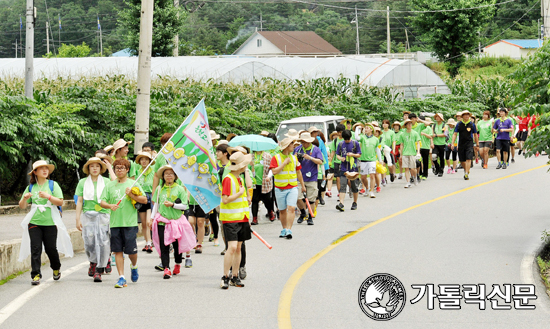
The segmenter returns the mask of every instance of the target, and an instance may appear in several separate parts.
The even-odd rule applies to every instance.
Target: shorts
[[[340,169],[341,163],[334,163],[334,170],[333,172],[335,177],[340,177]]]
[[[402,168],[416,169],[416,156],[402,156]]]
[[[110,242],[111,252],[123,252],[128,255],[136,254],[138,250],[137,249],[137,240],[138,226],[132,227],[118,227],[110,228],[111,235],[110,238]]]
[[[147,198],[147,204],[142,204],[140,208],[139,210],[138,208],[138,212],[141,213],[148,212],[146,211],[152,209],[152,203],[151,201],[152,197],[152,193],[145,192],[145,194]],[[139,221],[140,221],[139,217],[138,220]]]
[[[197,218],[206,218],[206,215],[202,208],[198,205],[189,205],[189,210],[188,215]]]
[[[486,141],[482,142],[479,142],[479,147],[482,148],[487,148],[491,149],[492,147],[492,143],[494,142],[490,141]]]
[[[360,165],[360,173],[361,175],[365,175],[376,174],[376,162],[374,161],[362,161]]]
[[[224,236],[227,241],[238,241],[240,242],[252,239],[251,238],[251,231],[249,222],[238,222],[234,223],[230,222],[223,222],[223,226]]]
[[[510,140],[506,140],[498,139],[496,141],[496,149],[505,152],[509,152],[510,150]]]
[[[458,157],[460,162],[464,162],[468,160],[472,160],[474,156],[473,145],[472,143],[469,143],[465,145],[459,145],[458,150]]]
[[[298,194],[298,187],[293,187],[295,188],[288,189],[284,189],[274,188],[275,192],[275,196],[277,204],[278,209],[281,210],[285,210],[289,207],[293,207],[295,208],[297,204]]]
[[[310,182],[304,182],[306,189],[306,196],[310,203],[314,203],[316,201],[318,194],[318,185],[317,181],[314,181]]]
[[[348,184],[348,178],[344,175],[340,177],[340,181],[339,192],[342,193],[346,193],[347,186]],[[353,180],[355,181],[351,181],[349,185],[352,193],[358,193],[358,188],[356,182],[357,180]]]
[[[517,140],[520,141],[526,141],[526,140],[528,136],[528,131],[518,131],[518,133],[516,135]]]

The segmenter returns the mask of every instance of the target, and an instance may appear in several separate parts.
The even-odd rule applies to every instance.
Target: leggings
[[[59,255],[56,244],[57,242],[57,226],[42,226],[29,223],[28,228],[30,240],[31,256],[31,278],[33,278],[37,275],[41,276],[41,262],[42,248],[43,244],[46,253],[50,261],[50,266],[52,270],[59,270],[61,266]]]
[[[261,193],[262,189],[262,185],[256,185],[256,187],[253,193],[252,202],[252,214],[254,218],[258,218],[259,204],[260,200],[262,201],[268,212],[269,213],[273,212],[273,204],[272,195],[271,191],[267,193]]]
[[[445,152],[445,160],[449,160],[451,152],[451,149],[447,146],[446,145]],[[452,160],[455,161],[457,160],[457,150],[455,147],[452,151]]]
[[[161,251],[161,261],[164,268],[170,268],[170,245],[164,245],[164,237],[165,225],[158,225],[159,247]],[[177,240],[172,243],[174,250],[174,256],[176,264],[181,264],[183,258],[181,253],[178,253],[179,247]]]
[[[435,162],[434,160],[436,171],[437,173],[441,173],[445,167],[445,163],[444,159],[445,153],[445,145],[434,145],[434,153],[437,153],[437,158]]]
[[[428,171],[430,156],[430,149],[420,149],[420,151],[422,159],[422,163],[420,175],[427,178],[428,176]]]
[[[214,209],[209,215],[210,226],[211,228],[211,232],[213,235],[214,239],[218,239],[219,224],[218,221],[218,213],[216,209]]]

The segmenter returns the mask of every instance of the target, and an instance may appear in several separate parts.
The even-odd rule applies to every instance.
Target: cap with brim
[[[335,137],[336,136],[338,135],[338,132],[334,131],[329,135],[329,137],[332,141]]]
[[[309,132],[305,132],[300,136],[299,141],[307,142],[308,143],[312,143],[315,139],[315,138],[311,136]]]
[[[235,153],[231,155],[229,159],[231,163],[228,167],[229,170],[234,171],[241,169],[245,167],[250,163],[252,159],[252,155],[250,154],[246,154],[246,155],[241,152],[235,152]]]
[[[430,125],[434,123],[433,122],[431,118],[427,117],[428,118],[425,118],[424,122],[426,125]]]
[[[133,142],[131,141],[126,141],[123,139],[119,139],[113,143],[113,149],[116,154],[116,152],[117,150],[122,148]]]
[[[462,112],[461,111],[462,115],[467,114],[471,116],[471,113],[467,110],[466,110]]]
[[[452,126],[456,126],[456,121],[454,119],[450,118],[447,122],[446,124]]]
[[[365,128],[363,124],[359,122],[357,123],[356,123],[352,126],[352,130],[353,130],[357,129],[355,128],[359,126],[363,129]]]
[[[210,130],[210,134],[211,140],[216,140],[220,139],[220,135],[215,132],[214,130]]]
[[[375,129],[373,125],[371,123],[367,123],[364,125],[365,129],[368,127],[370,127],[371,131],[374,132],[374,128]]]
[[[113,145],[108,145],[108,146],[103,149],[107,152],[109,152],[113,149]]]
[[[379,123],[376,121],[372,121],[371,124],[375,127],[379,127]]]
[[[434,116],[434,120],[437,116],[440,117],[442,121],[444,121],[444,117],[442,113],[436,113]]]
[[[461,112],[456,112],[458,113],[454,116],[462,116],[463,112],[459,111]]]
[[[235,146],[237,147],[229,147],[227,148],[227,152],[231,155],[236,152],[243,152],[241,153],[246,154],[248,153],[246,149],[244,147],[240,146]]]
[[[227,135],[226,139],[227,141],[231,141],[231,139],[237,136],[236,134],[232,133],[231,133]]]
[[[97,154],[96,157],[103,160],[104,159],[108,161],[112,164],[114,161],[112,157],[108,155],[104,154]]]
[[[409,114],[412,112],[408,111],[403,111],[402,115],[403,113],[403,115],[405,114]]]
[[[28,175],[32,175],[32,174],[37,168],[45,166],[49,168],[50,174],[55,170],[55,166],[53,164],[49,164],[45,161],[44,160],[40,160],[33,163],[33,167],[32,171],[28,173]]]
[[[299,136],[298,131],[297,131],[294,129],[290,129],[287,134],[285,134],[286,137],[291,138],[295,140],[299,138]]]
[[[403,125],[404,127],[407,123],[411,122],[412,124],[412,120],[408,119],[406,119],[407,120],[404,120]]]
[[[321,132],[321,130],[314,126],[313,126],[309,128],[308,131],[310,134],[314,132]]]
[[[265,137],[267,137],[269,134],[269,132],[267,131],[263,131],[259,134]]]
[[[152,161],[151,165],[155,163],[155,161],[153,161],[153,157],[152,156],[149,152],[139,151],[137,157],[136,155],[135,162],[136,164],[140,164],[140,159],[144,157],[148,158]]]
[[[156,174],[158,178],[162,180],[163,179],[163,175],[164,171],[168,169],[172,169],[173,171],[173,168],[169,165],[165,165],[160,168],[159,169]],[[174,172],[175,174],[175,171]]]
[[[376,131],[381,132],[381,128],[377,127],[374,127],[374,131]]]
[[[280,147],[281,151],[285,149],[291,145],[295,140],[294,138],[288,137],[279,142]]]
[[[392,127],[396,125],[399,125],[400,129],[401,127],[401,123],[397,121],[395,121],[392,125]]]
[[[101,167],[101,169],[100,173],[103,174],[107,169],[107,167],[105,163],[98,157],[92,157],[84,164],[83,169],[82,169],[84,173],[88,175],[89,173],[89,165],[93,163],[96,163],[100,165]]]
[[[358,172],[350,172],[348,171],[343,174],[350,180],[354,180],[359,178],[360,176]]]

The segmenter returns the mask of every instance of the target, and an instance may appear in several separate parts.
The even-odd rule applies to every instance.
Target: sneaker
[[[366,191],[364,188],[360,190],[359,193],[359,194],[363,195]]]
[[[307,221],[307,225],[314,225],[313,218],[311,217],[309,217]]]
[[[381,189],[379,185],[376,189],[376,192],[379,193],[381,192]]]
[[[413,180],[413,183],[416,187],[419,181],[417,180]]]
[[[522,151],[522,150],[521,148],[518,152],[518,155],[521,155]]]
[[[420,176],[421,181],[422,180],[426,180],[428,178],[424,176]]]
[[[88,271],[88,275],[89,277],[93,277],[95,272],[96,264],[91,262],[90,261],[90,265]]]
[[[96,272],[93,276],[94,282],[102,282],[102,278],[100,273]]]
[[[247,276],[246,268],[244,267],[240,267],[239,269],[239,273],[238,277],[242,280],[244,280]]]
[[[147,253],[152,253],[153,251],[152,247],[153,246],[149,245],[147,247]]]
[[[469,176],[467,172],[464,176],[464,180],[469,180]]]
[[[457,172],[454,168],[451,173],[452,174],[456,174]]]
[[[225,276],[224,275],[221,279],[220,287],[223,289],[228,289],[229,285],[229,281],[230,281],[229,277]]]
[[[205,237],[210,235],[210,224],[206,225],[205,226],[205,231],[204,235]]]
[[[288,239],[292,239],[292,233],[290,229],[287,229],[287,233],[285,237]]]
[[[225,249],[219,254],[223,256],[224,254],[225,256],[226,250]]]
[[[479,163],[479,159],[477,158],[476,157],[475,163],[478,164]]]
[[[297,223],[300,224],[304,221],[305,217],[305,214],[300,214],[299,218],[297,219]]]
[[[164,274],[163,278],[166,279],[170,279],[172,277],[171,270],[170,272],[169,268],[165,268],[164,270]]]
[[[393,182],[394,182],[395,178],[395,174],[391,173],[390,174],[390,181]]]
[[[371,198],[375,198],[375,195],[373,191],[371,190],[369,193],[369,197]]]
[[[279,237],[282,238],[286,237],[287,231],[287,229],[283,229],[281,232]]]
[[[145,245],[142,250],[144,252],[148,251],[147,250],[147,247],[149,246]]]
[[[313,213],[313,217],[316,218],[317,216],[317,207]]]
[[[230,281],[230,285],[232,286],[239,287],[244,287],[244,285],[241,281],[241,279],[237,276],[233,276]]]
[[[325,202],[323,198],[322,199],[322,195],[319,199],[319,204],[321,205],[325,205]]]
[[[179,264],[175,264],[173,272],[173,276],[174,275],[180,274],[181,269],[181,265]]]
[[[209,242],[212,242],[214,239],[214,235],[212,232],[209,237]]]
[[[515,163],[515,159],[513,157],[511,160],[512,163]]]
[[[500,161],[496,168],[497,169],[501,169],[503,165],[502,161],[501,163]]]
[[[506,163],[505,162],[502,166],[502,169],[507,169],[508,164]]]
[[[136,265],[136,268],[131,268],[131,278],[132,282],[137,282],[139,278],[138,269]]]
[[[447,174],[451,174],[452,170],[452,168],[449,168],[447,172]]]
[[[160,264],[155,266],[155,269],[159,271],[164,271],[164,268],[161,262]]]
[[[440,172],[438,175],[438,177],[443,177],[443,172]]]
[[[340,204],[336,205],[336,209],[342,212],[344,212],[344,205],[342,203],[338,203]]]
[[[410,181],[411,184],[414,183],[414,178],[412,177],[411,176]]]
[[[408,182],[404,187],[405,188],[410,188],[411,186],[412,185]]]
[[[196,254],[202,254],[202,245],[197,245],[195,251]]]
[[[353,202],[351,208],[351,210],[356,210],[357,208],[357,203],[355,202]]]
[[[57,281],[58,280],[60,279],[61,275],[61,274],[60,270],[53,270],[53,279]]]
[[[274,212],[272,210],[269,215],[269,219],[272,223],[276,218],[276,216]]]
[[[401,174],[399,174],[398,179],[402,179],[403,177],[403,175]]]
[[[258,225],[258,221],[257,217],[253,217],[253,219],[251,223],[251,225]]]
[[[329,191],[325,193],[326,196],[330,198],[332,197],[332,193]]]
[[[115,288],[120,288],[127,287],[127,282],[124,278],[120,277],[117,283],[115,284]]]
[[[31,284],[34,285],[39,285],[40,283],[40,279],[41,279],[39,274],[38,274],[32,279]]]
[[[488,165],[487,164],[483,164],[483,169],[487,169],[488,167]]]
[[[352,198],[353,196],[351,189],[350,190],[348,193],[349,198]]]
[[[106,274],[110,274],[112,272],[111,261],[111,260],[110,257],[106,266],[105,271]]]
[[[381,183],[382,186],[385,187],[387,185],[386,180],[387,179],[383,179]],[[378,188],[377,189],[378,191]]]
[[[189,257],[190,258],[186,258],[185,261],[185,268],[192,268],[193,264],[191,258]]]

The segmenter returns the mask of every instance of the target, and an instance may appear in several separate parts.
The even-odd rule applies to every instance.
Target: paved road
[[[418,304],[407,303],[402,313],[390,322],[374,322],[361,312],[357,300],[359,285],[373,273],[391,273],[404,283],[409,301],[417,295],[411,284],[478,284],[530,283],[532,277],[527,257],[540,242],[541,231],[548,228],[548,189],[550,178],[545,167],[470,189],[417,207],[379,223],[346,240],[315,262],[301,277],[293,292],[290,308],[292,328],[348,328],[371,327],[414,328],[545,328],[550,317],[548,298],[537,280],[537,309],[533,311],[495,311],[488,305],[485,311],[478,310],[476,305],[463,305],[459,311],[427,310],[425,296]],[[193,255],[194,267],[183,271],[182,275],[165,281],[153,268],[160,260],[153,254],[139,253],[140,280],[124,289],[113,289],[116,275],[104,276],[104,283],[95,284],[86,276],[86,265],[31,297],[3,323],[0,328],[75,328],[95,328],[102,326],[129,328],[173,327],[276,328],[283,323],[277,313],[290,305],[280,301],[281,294],[290,277],[306,262],[341,236],[403,210],[470,187],[545,164],[547,158],[518,159],[508,170],[483,170],[478,166],[473,168],[470,181],[464,181],[459,174],[432,178],[409,190],[403,188],[404,183],[399,180],[385,188],[375,199],[360,198],[358,211],[341,213],[334,209],[334,198],[320,211],[314,226],[296,225],[293,230],[295,238],[289,241],[277,238],[280,228],[278,224],[263,220],[255,229],[274,246],[270,251],[255,239],[249,241],[246,287],[221,290],[218,285],[222,270],[221,248],[206,243],[203,255]],[[30,277],[28,273],[0,287],[0,310],[23,293],[31,291]],[[72,267],[86,262],[85,255],[79,254],[75,258],[62,261],[65,274]],[[45,279],[52,277],[49,269],[44,267]]]

